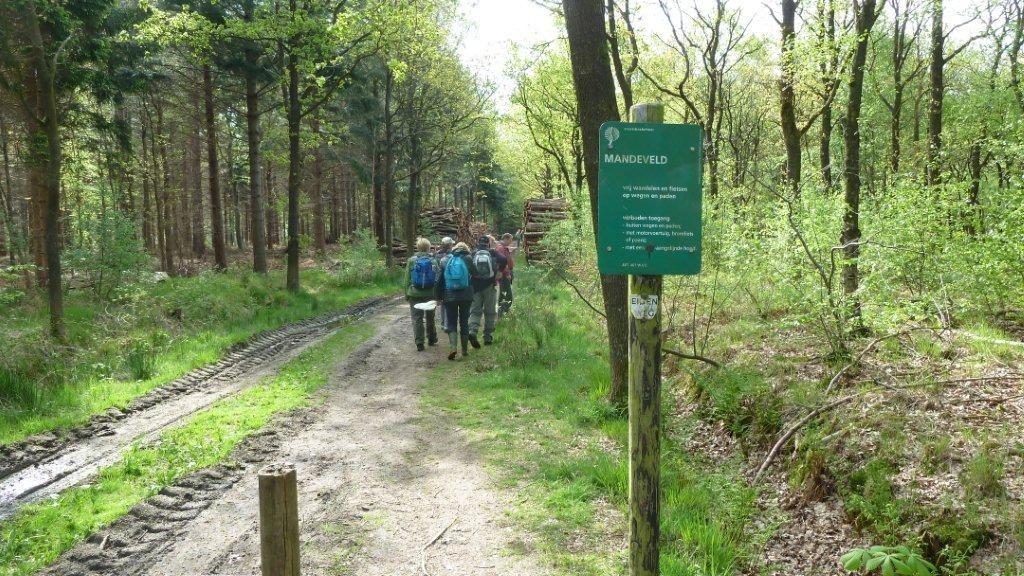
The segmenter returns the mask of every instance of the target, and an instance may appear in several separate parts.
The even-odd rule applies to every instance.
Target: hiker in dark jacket
[[[441,269],[435,293],[438,298],[444,301],[447,318],[445,330],[449,337],[449,360],[454,360],[458,354],[458,347],[460,342],[463,356],[468,355],[469,314],[473,299],[473,289],[470,280],[475,271],[468,246],[461,242],[454,246],[451,253],[442,262]]]
[[[494,341],[493,334],[496,316],[497,292],[496,288],[499,274],[507,265],[507,260],[495,249],[496,243],[491,236],[483,236],[479,238],[476,251],[472,255],[472,260],[475,271],[472,280],[473,294],[473,301],[469,321],[469,342],[475,348],[480,348],[480,342],[477,336],[483,318],[483,332],[484,344],[491,345]]]
[[[513,298],[512,285],[514,273],[514,253],[515,249],[512,246],[513,236],[509,233],[505,233],[495,248],[507,261],[506,265],[503,269],[499,270],[498,277],[498,306],[497,315],[499,319],[511,310]]]
[[[429,307],[428,303],[432,302],[440,270],[437,262],[431,253],[431,246],[430,241],[424,238],[419,238],[416,243],[416,253],[408,260],[406,270],[406,289],[405,294],[410,307],[416,346],[418,351],[423,351],[425,337],[430,346],[434,346],[438,340],[435,321],[435,310],[431,308],[426,310],[417,307],[417,305],[425,305]]]
[[[443,263],[445,259],[451,252],[455,241],[450,237],[446,236],[442,238],[440,246],[435,254],[435,258],[439,266],[439,270],[443,270]],[[441,320],[441,327],[443,331],[447,332],[447,315],[444,308],[444,302],[440,300],[438,313]]]

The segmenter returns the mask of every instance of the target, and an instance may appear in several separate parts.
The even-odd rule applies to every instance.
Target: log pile
[[[489,226],[483,222],[475,221],[468,224],[468,239],[463,239],[471,247],[475,247],[478,239],[484,235],[490,234]]]
[[[446,236],[457,240],[466,241],[470,238],[469,224],[462,210],[456,207],[436,207],[422,210],[420,214],[421,221],[428,226],[432,234],[436,236],[435,242]]]
[[[567,201],[563,198],[533,198],[526,201],[524,212],[523,244],[521,248],[529,261],[540,261],[544,260],[546,250],[539,244],[555,224],[569,218]]]

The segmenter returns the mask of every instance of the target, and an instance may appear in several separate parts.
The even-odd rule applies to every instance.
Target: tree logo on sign
[[[613,143],[620,138],[620,133],[617,128],[613,126],[606,129],[604,133],[604,137],[608,142],[608,148],[611,149],[613,148]]]

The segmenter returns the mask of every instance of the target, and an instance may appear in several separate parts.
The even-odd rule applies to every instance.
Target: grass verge
[[[45,566],[93,532],[123,515],[135,505],[185,475],[224,460],[242,440],[265,425],[274,414],[309,404],[311,393],[327,383],[332,365],[375,332],[370,324],[360,322],[344,327],[326,341],[304,352],[283,366],[278,374],[237,395],[221,401],[193,417],[181,427],[167,431],[154,445],[133,447],[119,463],[103,470],[91,485],[68,490],[55,499],[26,507],[0,525],[0,575],[15,576],[30,574]]]
[[[608,387],[608,368],[601,327],[587,320],[591,317],[564,289],[546,283],[536,271],[520,271],[515,314],[498,326],[498,345],[460,365],[444,364],[432,378],[424,401],[454,415],[460,425],[465,428],[502,481],[524,497],[512,512],[514,519],[537,537],[520,543],[523,548],[536,547],[564,574],[594,575],[626,573],[627,425],[623,412],[608,405],[603,399]],[[739,476],[740,462],[720,467],[682,449],[682,440],[692,431],[692,421],[666,412],[662,470],[662,572],[665,576],[738,574],[757,546],[745,527],[755,510],[754,493]]]
[[[35,433],[82,424],[92,416],[113,406],[124,407],[133,399],[184,374],[219,359],[227,348],[260,332],[343,308],[365,298],[398,290],[393,277],[384,273],[365,277],[314,269],[303,271],[303,291],[293,294],[285,290],[282,271],[274,271],[265,276],[236,268],[224,274],[205,273],[193,278],[175,278],[156,284],[127,287],[117,302],[102,302],[82,292],[69,293],[66,308],[70,346],[57,348],[46,336],[46,307],[29,305],[10,311],[0,328],[0,337],[10,344],[10,353],[0,360],[0,445],[16,441]]]

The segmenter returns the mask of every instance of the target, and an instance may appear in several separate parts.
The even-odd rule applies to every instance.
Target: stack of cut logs
[[[528,261],[540,261],[544,260],[546,250],[539,244],[544,237],[556,223],[568,219],[568,202],[563,198],[533,198],[526,201],[524,212],[523,249]]]
[[[469,222],[468,229],[469,238],[466,240],[470,247],[475,247],[477,242],[480,237],[491,233],[489,227],[486,223],[477,221]]]
[[[421,221],[425,223],[436,238],[432,238],[435,242],[446,236],[458,240],[466,241],[470,235],[468,226],[469,224],[462,210],[456,207],[436,207],[422,210],[420,214]]]

